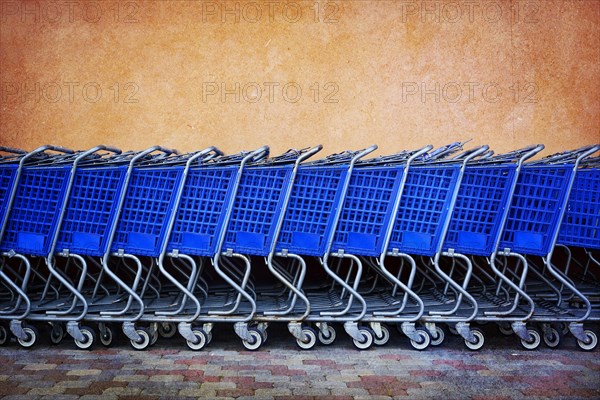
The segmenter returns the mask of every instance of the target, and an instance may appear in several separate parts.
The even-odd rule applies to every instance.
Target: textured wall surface
[[[490,1],[476,0],[438,1],[179,1],[2,1],[0,25],[0,143],[29,149],[49,142],[82,149],[104,142],[128,149],[140,149],[158,143],[184,150],[195,150],[214,143],[228,152],[270,144],[275,152],[322,143],[328,153],[378,143],[386,152],[468,138],[502,151],[541,141],[552,151],[600,141],[600,2],[595,0],[575,1]]]

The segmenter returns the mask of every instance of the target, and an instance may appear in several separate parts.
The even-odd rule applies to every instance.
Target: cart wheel
[[[60,324],[54,324],[50,332],[50,340],[52,344],[57,345],[61,342],[64,337],[64,329],[62,325]]]
[[[317,341],[317,335],[314,329],[310,327],[306,327],[302,329],[302,332],[307,338],[306,342],[299,339],[296,339],[296,343],[301,349],[306,350],[312,349],[315,345]]]
[[[336,332],[334,328],[328,324],[327,328],[327,332],[323,332],[322,330],[319,330],[318,334],[318,338],[320,342],[324,345],[329,345],[333,343],[335,341],[336,337]]]
[[[257,329],[258,331],[261,335],[263,344],[267,341],[268,337],[268,334],[266,329]]]
[[[262,336],[259,331],[255,328],[252,328],[248,330],[248,334],[250,335],[250,340],[242,340],[242,343],[247,350],[254,351],[258,349],[259,349],[263,342]]]
[[[80,349],[87,350],[91,348],[95,341],[95,336],[96,336],[94,332],[91,328],[86,326],[82,326],[80,329],[81,332],[85,338],[85,340],[83,341],[74,340],[76,346]]]
[[[158,324],[158,334],[163,338],[172,338],[177,333],[177,329],[175,324],[171,322],[164,322]]]
[[[353,339],[354,346],[357,348],[361,350],[365,350],[369,348],[373,344],[374,336],[372,332],[369,328],[359,328],[359,332],[361,333],[363,339],[364,340],[360,341]]]
[[[386,344],[389,340],[390,338],[390,334],[389,330],[386,326],[382,325],[381,328],[382,332],[382,336],[378,338],[376,334],[372,335],[374,336],[374,344],[378,346],[382,346]]]
[[[533,328],[532,328],[527,330],[527,331],[530,336],[530,340],[522,340],[521,338],[521,343],[524,348],[528,350],[534,350],[538,348],[542,341],[541,336],[538,330]]]
[[[150,345],[154,345],[158,340],[159,336],[158,329],[155,329],[149,328],[150,335],[151,339]]]
[[[548,334],[544,334],[543,336],[543,340],[546,346],[550,348],[554,348],[558,347],[561,341],[561,336],[560,332],[556,329],[552,327],[550,329],[550,333]]]
[[[38,334],[37,330],[34,326],[28,326],[23,328],[24,334],[25,332],[26,337],[27,338],[23,339],[18,338],[17,340],[20,345],[25,348],[29,348],[33,346],[36,342]]]
[[[431,335],[431,343],[429,343],[433,346],[438,346],[442,344],[444,342],[445,338],[445,333],[444,329],[439,326],[436,325],[435,330],[435,334]]]
[[[593,331],[589,330],[585,330],[584,332],[586,335],[588,340],[587,343],[583,341],[579,340],[577,342],[578,346],[583,350],[587,351],[591,351],[595,349],[596,348],[598,344],[598,340],[597,336]]]
[[[415,340],[411,339],[410,342],[411,346],[415,349],[420,351],[426,349],[431,343],[431,338],[428,332],[420,328],[416,330],[416,332],[419,336],[419,340]]]
[[[186,342],[187,346],[192,350],[197,351],[201,350],[208,344],[207,335],[202,329],[194,329],[192,331],[195,336],[197,340],[197,342],[195,343],[188,340]]]
[[[100,341],[103,346],[108,347],[112,344],[113,338],[113,331],[111,327],[107,326],[105,326],[105,333],[100,332]]]
[[[506,336],[511,336],[513,333],[512,326],[511,328],[510,324],[499,324],[498,327],[499,332],[503,335]]]
[[[478,328],[474,328],[470,331],[474,336],[476,340],[475,342],[470,342],[466,340],[465,339],[465,344],[468,349],[476,351],[481,349],[483,346],[485,342],[485,336],[482,330]]]
[[[563,336],[568,334],[570,333],[569,326],[567,323],[561,322],[559,324],[559,329],[561,332]]]
[[[0,326],[0,345],[5,345],[8,340],[9,337],[8,332],[4,326]]]
[[[140,334],[141,339],[139,341],[131,340],[130,341],[132,347],[137,350],[144,350],[150,346],[151,340],[151,336],[147,328],[140,328],[136,329],[136,331],[139,336]]]

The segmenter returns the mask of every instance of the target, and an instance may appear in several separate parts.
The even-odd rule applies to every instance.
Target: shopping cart
[[[577,287],[592,303],[592,311],[587,321],[600,321],[600,283],[596,274],[597,269],[600,265],[600,259],[598,255],[600,251],[600,157],[584,159],[580,164],[570,195],[566,212],[560,230],[557,247],[560,246],[566,253],[567,258],[564,272],[566,276],[570,277]],[[592,342],[586,348],[592,349],[596,345]],[[574,253],[580,257],[575,257]],[[573,299],[568,299],[573,303]]]
[[[159,258],[159,266],[167,257],[171,260],[184,259],[193,268],[191,284],[186,289],[191,293],[195,288],[201,298],[202,309],[192,321],[186,321],[179,324],[179,332],[186,338],[188,347],[194,350],[201,350],[211,341],[214,322],[234,322],[238,332],[240,326],[248,323],[256,311],[256,302],[246,289],[249,277],[249,271],[244,271],[241,277],[234,273],[231,277],[231,269],[227,267],[223,268],[220,263],[214,261],[221,252],[225,236],[225,230],[231,217],[234,203],[247,168],[260,162],[268,156],[269,148],[265,146],[254,151],[225,156],[211,157],[208,161],[189,169],[188,177],[171,222],[169,233],[169,240]],[[197,284],[201,277],[203,261],[201,257],[210,257],[213,262],[213,269],[225,283],[224,287],[204,281],[202,286]],[[251,305],[249,311],[240,306],[243,298]]]
[[[392,223],[397,213],[411,163],[423,157],[431,150],[431,145],[415,151],[404,151],[396,154],[358,162],[355,167],[348,187],[332,245],[337,254],[350,254],[359,258],[357,268],[361,270],[362,264],[370,267],[366,272],[372,272],[370,286],[364,291],[359,292],[366,304],[366,311],[359,322],[369,324],[358,328],[363,340],[355,340],[355,345],[359,348],[368,348],[371,344],[384,345],[390,339],[389,331],[383,323],[395,323],[409,325],[420,319],[424,310],[423,303],[419,297],[411,288],[416,270],[411,269],[407,284],[400,280],[403,271],[401,266],[396,275],[392,274],[385,265],[388,244],[392,233]],[[429,337],[425,331],[405,329],[413,346],[418,349]],[[416,307],[409,312],[405,312],[409,298]]]
[[[122,310],[113,312],[100,311],[93,319],[104,322],[113,321],[123,322],[123,330],[134,349],[143,350],[158,340],[160,326],[164,323],[188,323],[199,314],[200,305],[198,300],[188,289],[192,283],[182,284],[169,273],[162,262],[161,255],[164,251],[173,220],[185,181],[184,177],[193,162],[214,156],[215,148],[209,148],[195,154],[179,156],[175,151],[156,146],[134,157],[130,164],[130,177],[127,182],[116,217],[110,231],[107,251],[103,256],[102,263],[103,271],[129,295],[128,302]],[[127,285],[109,265],[110,258],[118,259],[118,268],[129,270],[132,283]],[[191,302],[196,310],[183,313],[186,304]],[[194,278],[195,272],[193,268],[188,277],[189,281]],[[158,281],[158,289],[150,283],[153,279]],[[151,152],[159,152],[157,156],[146,158]],[[136,326],[140,322],[148,322],[149,326]],[[133,261],[134,267],[129,266],[125,260]],[[132,307],[132,299],[137,303],[137,307]]]
[[[142,350],[157,339],[157,334],[165,324],[172,324],[194,319],[199,312],[184,315],[181,311],[188,298],[199,308],[198,302],[165,268],[160,257],[158,264],[160,275],[155,270],[156,261],[152,258],[145,276],[140,256],[157,257],[163,250],[176,208],[172,209],[169,205],[177,203],[191,163],[213,157],[219,153],[212,147],[192,154],[179,156],[174,151],[156,146],[138,153],[128,153],[119,157],[115,157],[102,164],[96,163],[78,171],[73,191],[68,203],[65,221],[60,237],[59,244],[65,253],[75,253],[85,256],[100,272],[95,278],[88,274],[90,286],[85,295],[89,305],[86,321],[98,322],[101,343],[107,347],[113,340],[113,329],[110,325],[118,322],[123,323],[123,330],[134,348]],[[144,298],[145,291],[151,287],[150,280],[162,278],[163,293],[157,290],[157,298]],[[115,234],[120,234],[120,248],[113,256],[121,261],[115,267],[109,266],[110,252]],[[149,328],[137,328],[135,324],[142,321],[151,323]],[[183,298],[166,291],[172,287],[184,294]],[[83,348],[89,348],[94,340],[77,345]],[[134,269],[125,263],[127,259],[135,261]],[[128,223],[125,227],[118,225],[122,220]],[[180,312],[170,312],[178,306]],[[102,258],[101,264],[93,258]],[[137,292],[141,281],[144,285]],[[128,285],[125,280],[133,282]]]
[[[87,304],[80,292],[86,273],[84,260],[76,255],[67,255],[81,266],[82,271],[75,285],[70,277],[58,269],[55,258],[58,234],[65,214],[65,204],[72,190],[75,174],[80,163],[86,159],[95,158],[94,154],[107,148],[102,145],[84,152],[77,152],[54,146],[43,146],[20,158],[7,207],[1,233],[1,247],[3,254],[10,257],[19,256],[24,263],[26,271],[23,280],[23,292],[32,290],[29,280],[30,271],[43,282],[43,290],[36,300],[27,301],[26,311],[17,319],[12,319],[10,326],[11,331],[23,347],[30,347],[36,342],[38,334],[37,328],[32,325],[23,325],[23,320],[47,322],[56,327],[66,322],[68,333],[78,342],[86,342],[92,334],[89,329],[78,325],[87,312]],[[48,274],[44,275],[38,262],[36,268],[31,270],[28,259],[44,259]],[[56,296],[53,300],[47,293],[53,288]],[[48,151],[58,152],[58,155],[48,156]],[[55,279],[60,285],[57,289],[52,283]]]
[[[283,217],[289,203],[292,187],[301,163],[322,149],[321,145],[313,148],[299,151],[291,150],[279,156],[264,160],[247,167],[242,174],[229,215],[225,222],[226,228],[223,232],[223,240],[218,246],[212,263],[216,266],[228,265],[232,268],[231,260],[236,259],[242,261],[241,274],[241,288],[245,289],[251,277],[251,264],[248,256],[258,256],[267,257],[267,263],[272,274],[285,289],[279,293],[254,287],[248,289],[256,303],[252,312],[252,321],[239,321],[234,325],[236,333],[242,340],[245,347],[250,350],[257,350],[266,339],[268,324],[275,321],[287,322],[291,332],[295,334],[294,326],[305,317],[310,305],[300,290],[303,277],[298,281],[292,282],[278,272],[269,260],[269,255],[274,252],[275,243],[283,222]],[[298,297],[304,302],[304,311],[295,310]]]
[[[600,157],[584,159],[580,164],[567,205],[567,209],[560,230],[558,240],[559,246],[563,248],[567,254],[565,273],[576,283],[576,287],[585,295],[592,304],[592,311],[587,321],[600,321],[600,283],[596,275],[600,262],[599,254],[600,250]],[[595,348],[595,340],[592,335],[592,340],[589,344],[578,342],[586,351]],[[580,255],[581,261],[571,253],[571,248]]]
[[[30,265],[28,261],[25,257],[16,254],[12,255],[3,253],[0,262],[0,281],[6,290],[0,297],[0,320],[9,321],[13,320],[18,321],[22,319],[28,314],[30,307],[30,302],[25,292],[30,274]],[[20,170],[19,165],[20,159],[27,153],[24,151],[7,147],[0,147],[0,242],[6,225],[6,218],[9,204],[11,201],[11,196],[16,186],[15,180]],[[20,273],[14,271],[7,263],[6,257],[14,257],[21,258],[21,262],[19,267]],[[9,334],[6,326],[0,325],[0,345],[5,344],[9,338]],[[22,282],[20,286],[14,281],[22,277]],[[26,305],[22,311],[20,309],[24,301]]]
[[[566,212],[560,230],[557,247],[561,247],[565,251],[567,258],[565,265],[565,274],[569,276],[592,303],[593,309],[588,320],[595,321],[600,320],[600,282],[595,273],[600,264],[600,157],[586,159],[581,163],[572,188]]]
[[[342,252],[332,253],[335,233],[342,217],[343,206],[351,184],[351,180],[357,161],[377,149],[375,145],[364,150],[334,154],[322,160],[304,164],[300,168],[290,195],[289,204],[274,251],[268,258],[272,268],[284,273],[282,265],[291,259],[296,263],[289,263],[288,268],[300,267],[294,272],[288,273],[293,279],[302,281],[304,271],[306,267],[304,257],[310,256],[318,257],[325,273],[334,283],[328,286],[319,285],[314,288],[303,288],[310,305],[310,311],[302,322],[288,326],[300,347],[306,349],[312,348],[318,339],[323,344],[333,343],[336,334],[331,322],[344,322],[344,328],[359,348],[373,341],[370,330],[358,327],[358,321],[366,314],[366,303],[357,290],[362,271],[362,266],[358,257]],[[330,267],[330,257],[346,258],[352,260],[350,268],[344,279]],[[359,312],[353,312],[352,307],[355,300],[359,302]],[[319,333],[316,333],[311,323],[316,325]]]
[[[478,304],[478,312],[474,319],[475,322],[494,322],[513,325],[517,330],[532,315],[534,306],[530,297],[523,291],[527,270],[526,262],[522,263],[522,274],[510,273],[500,270],[496,263],[498,256],[499,244],[519,175],[524,162],[543,150],[544,145],[538,145],[505,154],[483,158],[472,162],[466,166],[443,247],[445,253],[459,253],[472,258],[452,258],[449,276],[453,276],[465,271],[474,271],[472,282],[476,282],[475,289],[467,289]],[[477,350],[483,347],[485,339],[483,331],[478,328],[473,328],[472,333],[477,340],[473,341],[465,340],[468,349]],[[437,326],[432,328],[433,345],[441,344],[445,335],[444,330]],[[489,274],[476,262],[476,257],[485,259],[493,273]],[[514,314],[523,299],[530,307],[528,312]],[[514,252],[501,252],[501,257],[517,257],[524,262],[524,257]],[[522,340],[532,340],[529,332],[520,330]],[[515,293],[509,293],[502,285],[508,286]],[[456,330],[465,329],[461,323]],[[512,277],[518,277],[517,282],[513,281]]]
[[[477,331],[471,329],[469,325],[477,313],[478,304],[466,289],[473,271],[467,257],[459,253],[443,251],[443,247],[462,181],[467,167],[471,161],[482,155],[489,155],[487,146],[478,147],[452,159],[447,159],[453,152],[462,147],[462,143],[450,145],[432,152],[428,157],[424,157],[423,163],[414,165],[409,172],[387,250],[393,254],[401,253],[410,260],[413,256],[421,256],[425,260],[418,268],[424,283],[426,279],[433,284],[425,292],[423,282],[418,293],[425,304],[426,313],[421,319],[435,340],[439,340],[435,323],[454,324],[466,343],[474,343],[478,342]],[[465,261],[468,267],[461,284],[457,283],[451,276],[442,269],[440,262],[441,257],[458,258]],[[410,337],[415,326],[403,324],[399,328]],[[414,344],[427,347],[431,341],[426,339]],[[437,278],[446,288],[440,290],[432,276]],[[451,298],[445,292],[449,287],[455,295]],[[467,299],[468,305],[463,304],[463,299]]]
[[[580,149],[547,157],[541,160],[527,163],[523,168],[519,177],[509,212],[500,247],[503,253],[515,252],[526,255],[530,273],[526,280],[525,291],[535,304],[535,310],[529,321],[540,325],[547,345],[554,348],[560,341],[560,332],[552,324],[568,324],[568,329],[577,339],[580,347],[585,350],[596,347],[597,341],[596,335],[590,330],[584,329],[583,324],[591,314],[592,306],[587,298],[552,262],[552,258],[569,197],[581,162],[587,157],[600,150],[600,146],[588,146]],[[536,349],[542,341],[542,336],[536,328],[520,327],[513,323],[513,330],[523,339],[521,331],[526,331],[530,337],[522,341],[523,346],[529,349]],[[582,308],[571,307],[563,302],[566,292],[575,297],[583,304]],[[543,267],[538,266],[532,257],[541,257]]]

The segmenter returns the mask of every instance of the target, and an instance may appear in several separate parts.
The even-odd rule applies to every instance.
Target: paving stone
[[[53,387],[43,388],[34,388],[28,391],[27,394],[32,395],[38,395],[42,396],[51,395],[56,395],[63,394],[65,391],[65,387],[54,386]]]
[[[198,388],[193,388],[181,389],[178,394],[178,396],[188,397],[205,398],[209,398],[216,397],[216,389],[196,387]]]
[[[308,396],[313,397],[320,396],[318,397],[327,396],[331,394],[330,390],[324,389],[302,388],[297,388],[299,389],[293,389],[292,391],[293,395],[298,396]]]
[[[326,379],[329,381],[338,382],[346,382],[359,381],[361,380],[359,376],[357,375],[343,375],[339,374],[341,375],[327,375]]]
[[[50,370],[55,368],[58,366],[55,364],[47,363],[33,363],[35,364],[31,364],[24,366],[22,370],[29,371]]]
[[[102,370],[98,369],[81,369],[79,370],[72,370],[66,373],[68,374],[66,375],[82,376],[86,376],[97,375],[101,374]]]
[[[53,381],[39,380],[31,380],[23,382],[19,385],[22,387],[29,388],[48,388],[54,386],[56,383]]]
[[[292,391],[289,389],[275,388],[273,389],[256,389],[254,395],[258,398],[266,397],[287,396],[292,396]]]
[[[203,389],[219,390],[226,389],[236,389],[237,385],[235,383],[231,382],[203,382],[200,387]]]
[[[157,388],[149,389],[143,389],[140,394],[143,396],[162,396],[175,397],[177,396],[179,391],[178,389],[163,387],[164,388],[156,389]]]
[[[365,389],[359,388],[334,388],[332,389],[331,390],[331,394],[335,396],[350,396],[354,397],[359,396],[368,396],[369,392]]]
[[[256,379],[257,382],[271,382],[275,383],[282,382],[287,382],[291,381],[289,376],[278,376],[266,375],[264,376],[257,376]]]
[[[67,388],[86,388],[90,386],[93,382],[94,381],[86,380],[74,380],[72,381],[61,381],[56,383],[56,386],[61,386]]]
[[[141,393],[141,389],[137,388],[127,387],[112,387],[114,388],[109,388],[105,390],[102,394],[105,395],[128,396],[135,396]]]
[[[312,388],[333,389],[338,389],[347,388],[347,386],[346,382],[338,381],[317,381],[311,380],[310,384]]]
[[[135,375],[121,375],[115,376],[113,380],[115,381],[130,382],[143,381],[147,381],[149,378],[149,376],[145,375],[133,374]]]
[[[183,376],[179,375],[154,375],[149,378],[149,381],[164,382],[174,382],[183,381]]]

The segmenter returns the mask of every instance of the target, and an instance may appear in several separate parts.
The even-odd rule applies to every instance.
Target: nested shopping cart
[[[184,315],[169,312],[189,300],[199,306],[194,298],[181,295],[186,289],[166,271],[162,263],[158,263],[160,273],[156,271],[156,258],[161,253],[173,213],[172,206],[180,195],[189,163],[214,156],[216,149],[211,147],[193,154],[178,156],[175,151],[155,146],[138,153],[127,153],[101,163],[95,162],[78,170],[72,192],[67,204],[65,220],[59,239],[59,246],[64,254],[78,254],[96,268],[97,275],[87,274],[87,285],[83,293],[88,303],[88,311],[84,320],[98,323],[101,343],[107,346],[112,343],[114,332],[113,324],[122,322],[123,330],[134,348],[143,349],[156,339],[160,323],[173,323],[194,319],[198,314]],[[156,297],[143,296],[151,285],[151,279],[159,280],[159,287],[165,291],[154,290]],[[91,340],[75,343],[82,348],[90,348],[95,338],[92,331]],[[150,327],[135,327],[139,321],[150,322]],[[112,251],[115,237],[119,239],[116,252]],[[114,264],[108,264],[112,257],[120,262]],[[151,258],[147,264],[141,261],[141,257]],[[134,267],[127,264],[126,260],[133,260]],[[186,168],[181,166],[187,161]]]
[[[459,253],[471,258],[452,259],[449,275],[453,276],[465,271],[473,271],[473,283],[468,291],[475,299],[478,304],[478,312],[474,318],[475,322],[496,322],[504,325],[511,324],[524,342],[532,340],[531,334],[525,329],[520,329],[531,316],[534,309],[533,301],[523,290],[527,273],[527,263],[522,255],[506,250],[499,253],[499,245],[519,176],[524,162],[543,150],[544,145],[537,145],[503,155],[493,156],[473,161],[466,166],[443,247],[445,253]],[[522,272],[501,270],[496,261],[498,257],[517,257],[521,262]],[[468,348],[475,350],[482,348],[485,340],[483,331],[475,327],[472,332],[478,340],[465,342]],[[437,325],[433,334],[436,346],[443,341],[445,332]],[[493,273],[488,273],[476,260],[483,258]],[[524,300],[528,306],[526,313],[519,308]]]
[[[343,201],[353,167],[356,161],[376,149],[374,147],[362,151],[354,152],[349,151],[328,156],[324,159],[303,164],[298,169],[283,218],[280,229],[277,234],[267,260],[270,270],[274,273],[285,277],[300,289],[306,273],[307,264],[306,257],[324,257],[329,251],[336,222],[339,218],[340,204]],[[301,348],[308,349],[315,345],[317,338],[324,344],[331,344],[335,339],[335,330],[328,323],[334,320],[349,321],[342,315],[348,312],[353,299],[351,296],[346,306],[333,286],[318,285],[315,287],[303,288],[301,298],[308,306],[304,311],[303,320],[288,323],[288,327]],[[326,267],[326,271],[336,281],[341,279]],[[319,331],[318,335],[311,325],[315,321]],[[332,316],[325,316],[328,311]]]
[[[11,253],[2,253],[0,260],[0,282],[6,290],[0,297],[0,321],[9,321],[14,320],[16,324],[28,314],[30,307],[30,302],[25,292],[30,274],[30,265],[27,259],[23,256]],[[8,207],[16,187],[15,181],[21,170],[20,160],[27,152],[7,147],[0,147],[0,242],[2,238],[8,214]],[[6,326],[0,324],[0,345],[5,344],[10,336]],[[20,264],[16,271],[8,265],[7,258],[20,258]],[[18,279],[22,279],[21,284],[18,284]]]
[[[331,256],[352,256],[349,270],[346,275],[346,284],[350,283],[349,278],[354,267],[359,271],[366,265],[371,275],[365,277],[370,282],[361,281],[366,288],[357,292],[366,303],[366,308],[359,307],[355,310],[351,309],[350,313],[361,315],[358,331],[350,331],[351,335],[362,336],[359,340],[353,336],[355,345],[359,348],[368,348],[371,344],[384,345],[390,339],[389,331],[383,323],[392,323],[403,324],[414,348],[426,348],[429,337],[426,332],[408,328],[421,318],[424,310],[423,303],[419,297],[411,288],[416,270],[411,268],[406,284],[401,279],[403,266],[393,275],[386,266],[385,261],[393,224],[405,186],[411,163],[423,157],[431,150],[431,145],[415,151],[404,151],[396,154],[358,162],[352,172],[331,246],[334,251]],[[410,312],[406,312],[409,299],[414,306]],[[335,271],[340,271],[339,264]]]
[[[0,248],[8,256],[19,255],[24,262],[26,271],[23,281],[28,281],[30,272],[42,283],[41,292],[32,286],[34,282],[28,282],[23,290],[30,298],[27,302],[26,311],[20,318],[11,320],[10,330],[23,347],[30,347],[36,342],[38,334],[37,329],[34,325],[24,325],[24,320],[50,323],[54,327],[66,323],[68,333],[78,342],[85,342],[91,334],[90,330],[79,325],[87,311],[87,304],[80,292],[86,275],[85,263],[80,256],[66,254],[69,260],[76,262],[82,272],[73,278],[61,270],[55,259],[57,240],[65,212],[65,205],[72,189],[77,169],[81,162],[100,157],[94,153],[108,148],[101,146],[86,151],[74,153],[73,151],[54,146],[43,146],[21,157],[11,189],[11,195],[7,205],[5,218],[3,223]],[[33,269],[29,265],[34,259],[36,264]],[[59,153],[54,155],[47,155],[51,151]],[[41,268],[43,258],[45,269]],[[53,283],[58,280],[58,287]]]
[[[587,321],[600,321],[600,283],[596,275],[600,264],[600,157],[586,159],[580,165],[570,195],[566,212],[561,225],[558,241],[559,246],[565,250],[567,258],[564,273],[575,282],[576,286],[592,302],[592,311]]]
[[[199,315],[200,303],[190,290],[198,272],[192,264],[179,264],[179,270],[186,267],[190,268],[181,274],[188,281],[182,283],[169,272],[163,263],[164,257],[160,257],[164,252],[177,207],[191,163],[212,158],[219,154],[215,148],[209,148],[197,153],[179,156],[175,151],[156,146],[137,156],[130,164],[131,172],[109,237],[108,248],[102,259],[102,271],[106,273],[124,289],[129,296],[129,300],[122,310],[113,312],[100,311],[94,319],[123,321],[123,330],[135,349],[141,350],[156,342],[163,323],[169,324],[182,323],[180,332],[184,335],[188,333],[184,327]],[[108,265],[111,258],[119,261],[116,266],[120,271],[115,271]],[[118,276],[128,271],[130,277],[128,285]],[[157,151],[159,155],[145,159],[141,157]],[[140,322],[147,322],[149,326],[140,326]],[[188,304],[192,304],[192,309],[185,309]],[[128,264],[127,260],[133,261],[133,267]],[[138,304],[134,309],[132,299]]]
[[[535,310],[529,321],[541,326],[546,344],[553,348],[560,341],[559,330],[552,325],[566,324],[582,349],[594,348],[597,343],[596,335],[590,330],[584,329],[583,322],[587,320],[592,310],[591,303],[553,263],[552,258],[560,230],[560,226],[567,209],[567,203],[581,162],[587,157],[600,150],[600,146],[588,146],[580,149],[547,157],[541,160],[530,162],[523,167],[515,190],[500,247],[505,252],[517,252],[527,256],[529,271],[524,290],[535,303]],[[542,336],[536,328],[527,328],[530,338],[522,344],[529,349],[535,349],[541,344]],[[567,296],[576,296],[584,307],[572,307],[562,300]],[[542,266],[538,266],[534,257],[542,258]]]
[[[196,277],[187,289],[201,300],[201,310],[194,320],[179,324],[179,331],[186,338],[188,347],[194,350],[201,350],[211,341],[214,322],[227,322],[235,324],[236,332],[248,332],[248,323],[256,313],[256,302],[247,287],[250,276],[250,265],[247,257],[227,251],[225,255],[243,260],[243,270],[239,271],[233,263],[224,265],[220,260],[226,236],[226,231],[234,211],[236,198],[244,193],[243,184],[247,170],[261,163],[269,154],[269,148],[265,146],[254,151],[225,156],[213,157],[199,165],[195,165],[190,169],[169,229],[169,239],[159,259],[160,264],[167,258],[172,260],[184,258],[196,271]],[[209,258],[218,277],[225,282],[225,287],[215,282],[217,280],[204,279],[202,266],[206,258]],[[256,344],[251,332],[247,336],[241,335],[244,345],[252,347]],[[245,308],[241,300],[246,300],[249,307]]]
[[[466,289],[473,271],[467,257],[457,252],[443,251],[443,246],[447,233],[465,171],[470,162],[478,157],[488,153],[488,146],[482,146],[466,152],[460,156],[453,159],[443,158],[451,151],[456,150],[456,146],[450,145],[430,153],[420,165],[415,164],[408,173],[406,182],[387,251],[389,253],[402,253],[409,257],[420,256],[423,261],[418,267],[423,282],[427,281],[431,283],[426,290],[422,282],[418,292],[425,305],[425,313],[421,319],[435,340],[439,340],[435,323],[453,324],[468,344],[478,343],[477,331],[470,328],[469,323],[477,315],[478,304]],[[440,261],[442,257],[464,259],[468,266],[461,283],[456,282],[448,273],[443,270]],[[429,345],[429,340],[424,345]]]
[[[291,281],[277,271],[271,262],[271,254],[274,250],[275,240],[281,228],[284,214],[289,202],[291,189],[301,163],[322,149],[320,145],[313,148],[299,151],[291,150],[279,156],[263,160],[248,166],[240,175],[235,189],[235,193],[224,222],[225,228],[222,232],[212,261],[215,268],[227,268],[230,272],[235,269],[234,259],[241,263],[237,275],[241,278],[239,286],[244,291],[240,293],[246,295],[252,308],[249,312],[251,318],[236,322],[234,326],[236,334],[241,338],[244,346],[250,350],[257,350],[266,339],[268,324],[273,321],[289,322],[288,326],[294,335],[297,321],[303,319],[309,308],[309,303],[299,288],[302,283],[304,271],[298,280]],[[266,257],[267,264],[279,284],[284,286],[283,292],[264,290],[255,284],[249,285],[252,271],[251,256]],[[302,300],[304,307],[296,307],[298,297]],[[221,310],[213,314],[224,314]],[[237,300],[235,310],[240,305]]]

